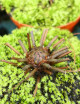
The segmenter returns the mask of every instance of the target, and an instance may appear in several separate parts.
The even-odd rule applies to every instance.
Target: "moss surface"
[[[36,95],[37,96],[33,97],[33,93],[35,85],[36,80],[32,77],[26,82],[25,82],[22,84],[11,93],[2,96],[3,92],[7,91],[7,90],[12,88],[13,85],[19,82],[26,77],[29,73],[25,76],[24,77],[24,72],[19,68],[17,68],[6,63],[0,62],[0,98],[1,96],[0,104],[38,104],[80,104],[79,102],[80,100],[79,98],[80,94],[80,72],[74,73],[69,73],[65,74],[58,72],[53,72],[53,75],[51,76],[47,75],[42,78],[41,81],[38,86],[38,90]],[[18,41],[20,39],[22,40],[26,48],[28,49],[27,39],[27,35],[26,34],[32,30],[34,31],[34,34],[37,46],[41,45],[39,43],[42,33],[43,30],[41,29],[35,30],[37,29],[24,28],[20,28],[22,29],[17,29],[12,32],[13,33],[7,36],[6,34],[4,37],[0,37],[0,59],[11,60],[9,59],[13,56],[18,57],[14,52],[4,45],[4,44],[8,42],[9,43],[16,49],[24,55],[22,56],[19,57],[23,57],[25,56],[23,53],[19,44]],[[58,39],[56,42],[62,38],[65,38],[65,41],[60,48],[64,46],[67,46],[71,48],[69,49],[73,51],[73,50],[68,41],[69,40],[74,47],[76,58],[76,64],[73,63],[75,62],[71,62],[70,66],[75,70],[79,68],[80,66],[80,41],[75,37],[73,37],[71,33],[65,30],[55,29],[49,29],[46,40],[44,44],[46,46],[54,36],[58,35]],[[58,64],[57,66],[64,66],[68,63],[60,63],[62,64]],[[73,52],[69,55],[73,57]],[[52,50],[52,47],[51,48]]]
[[[71,21],[74,21],[80,14],[80,0],[64,0],[66,1],[62,0],[52,0],[54,1],[52,5],[49,4],[49,0],[26,0],[28,1],[24,0],[23,1],[21,0],[1,0],[1,2],[3,6],[6,9],[9,14],[10,12],[14,19],[15,19],[22,23],[28,24],[34,26],[43,26],[47,27],[52,26],[56,26],[63,25]]]

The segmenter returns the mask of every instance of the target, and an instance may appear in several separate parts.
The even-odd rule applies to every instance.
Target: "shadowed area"
[[[8,35],[9,34],[15,29],[17,28],[15,24],[10,20],[10,15],[7,14],[5,10],[0,10],[0,35],[3,36],[6,34]]]

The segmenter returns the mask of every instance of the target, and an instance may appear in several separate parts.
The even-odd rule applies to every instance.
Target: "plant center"
[[[39,66],[41,63],[45,63],[43,62],[47,60],[47,55],[48,57],[49,53],[47,49],[42,47],[36,47],[34,48],[29,52],[27,56],[28,62],[30,64],[34,66],[38,66],[37,65]]]

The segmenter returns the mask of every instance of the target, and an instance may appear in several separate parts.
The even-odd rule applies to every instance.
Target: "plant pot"
[[[34,27],[26,24],[24,24],[20,23],[12,17],[10,13],[8,13],[4,8],[4,10],[9,17],[12,22],[19,28],[24,27]]]
[[[24,24],[20,23],[12,17],[10,17],[11,21],[19,28],[24,27],[32,27],[30,28],[34,27],[26,24]]]
[[[70,31],[71,32],[72,32],[75,26],[80,20],[80,15],[76,20],[66,24],[66,25],[59,26],[56,28],[65,29],[66,29]],[[15,25],[19,28],[24,27],[32,27],[30,28],[34,27],[26,24],[24,24],[20,23],[12,17],[10,17],[10,18]]]
[[[75,26],[77,25],[80,20],[80,15],[76,20],[66,24],[66,25],[57,26],[57,28],[64,29],[66,29],[70,31],[71,33],[73,31]],[[33,28],[33,26],[25,24],[20,23],[11,16],[10,17],[11,21],[19,28],[24,27],[29,27]],[[73,34],[76,35],[76,34],[77,33]]]
[[[72,32],[75,26],[80,20],[80,15],[76,20],[66,24],[67,25],[58,26],[58,28],[62,29],[66,29],[70,31],[71,32]]]

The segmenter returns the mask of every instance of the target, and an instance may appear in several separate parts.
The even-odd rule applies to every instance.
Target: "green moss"
[[[38,26],[42,27],[41,26],[49,27],[52,26],[56,26],[63,25],[71,21],[74,21],[80,14],[80,8],[79,3],[80,5],[80,0],[77,0],[77,3],[76,0],[55,0],[53,4],[52,3],[52,7],[51,5],[50,7],[49,0],[43,0],[45,1],[39,0],[26,0],[28,1],[24,0],[23,1],[21,0],[15,0],[17,1],[11,0],[1,0],[1,2],[4,8],[5,7],[7,11],[7,12],[11,14],[13,17],[15,19],[22,23],[28,24],[36,27]],[[12,10],[13,8],[13,12]]]
[[[56,104],[57,102],[61,104],[74,104],[74,99],[71,98],[70,100],[69,95],[72,91],[75,92],[75,96],[74,97],[78,96],[80,92],[78,86],[80,86],[80,73],[69,73],[65,74],[61,73],[57,72],[59,73],[54,72],[52,76],[47,75],[42,78],[41,81],[38,86],[39,88],[35,97],[33,97],[33,94],[35,83],[36,82],[34,78],[33,77],[28,80],[28,81],[21,84],[21,86],[10,94],[10,102],[12,104],[16,104],[17,101],[21,100],[20,104],[35,104],[37,101],[37,104],[40,102],[40,104]],[[37,46],[41,45],[39,43],[42,33],[43,29],[33,29],[25,27],[23,28],[14,30],[11,34],[7,36],[6,34],[4,37],[0,37],[0,59],[10,60],[9,59],[13,56],[18,57],[20,56],[16,55],[14,52],[4,45],[4,44],[8,42],[9,43],[16,49],[24,55],[19,57],[24,57],[25,56],[23,53],[19,44],[18,41],[20,39],[22,40],[24,44],[28,51],[27,33],[31,31],[32,29],[34,32],[34,34]],[[25,76],[24,77],[24,73],[21,68],[17,68],[6,63],[0,62],[0,96],[5,91],[12,88],[13,85],[19,82],[25,78],[29,73]],[[79,68],[80,66],[79,64],[80,62],[78,57],[80,57],[80,53],[78,52],[80,48],[80,42],[77,38],[72,36],[72,35],[69,31],[65,30],[61,30],[57,28],[50,28],[48,33],[47,36],[46,40],[44,44],[44,46],[48,46],[47,45],[51,40],[52,39],[57,35],[58,35],[58,39],[56,42],[62,38],[66,39],[65,40],[64,45],[63,43],[61,47],[58,48],[60,48],[67,45],[69,48],[70,46],[70,50],[72,50],[72,48],[68,42],[68,39],[74,47],[75,51],[76,59],[75,68],[74,66],[70,66],[75,70]],[[9,96],[7,93],[0,101],[1,104],[8,104],[7,97]],[[62,65],[62,63],[58,65],[56,66],[64,66],[64,62]],[[73,52],[69,55],[73,56]],[[70,65],[74,65],[73,61]],[[71,95],[72,97],[73,95],[73,94]],[[76,43],[76,48],[75,46]],[[51,48],[52,50],[52,47]]]

